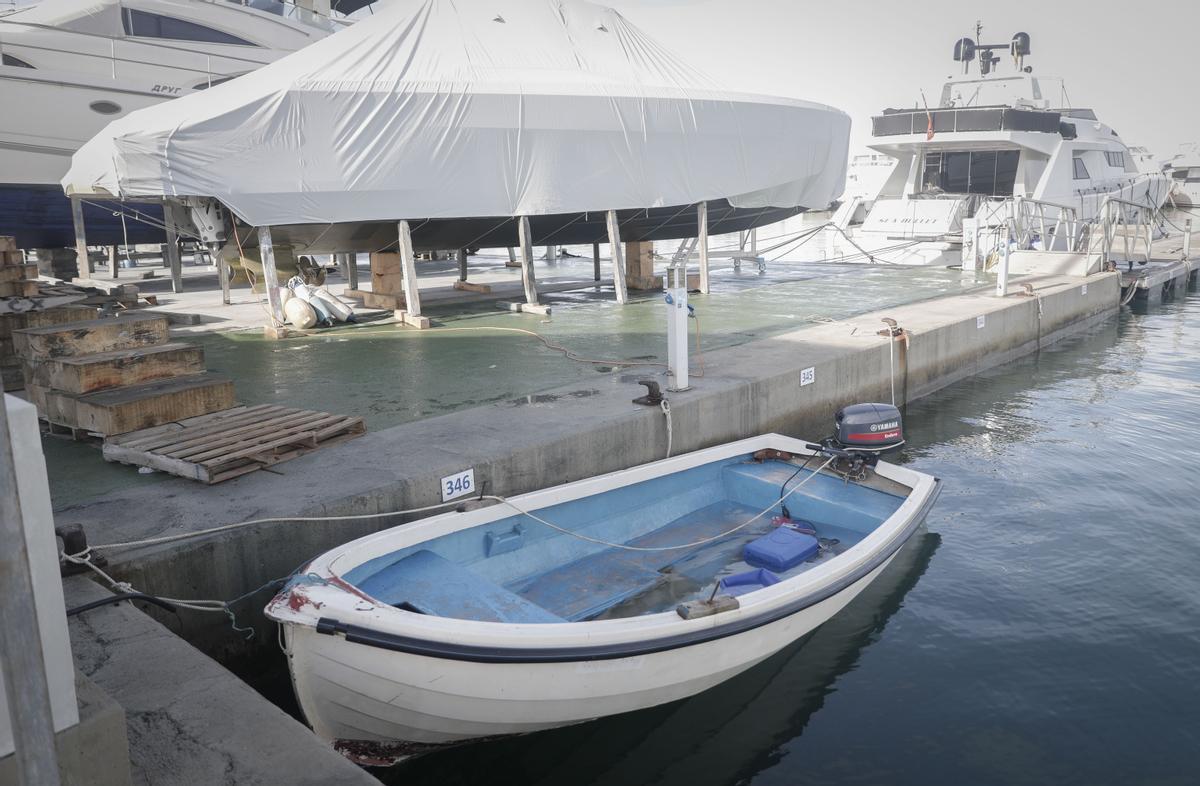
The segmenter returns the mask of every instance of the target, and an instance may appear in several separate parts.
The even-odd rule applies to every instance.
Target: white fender
[[[300,329],[307,329],[313,327],[317,322],[318,317],[316,312],[308,302],[298,297],[288,299],[284,306],[284,312],[287,319],[292,325]]]
[[[322,288],[317,288],[313,290],[312,296],[321,301],[332,314],[335,319],[344,322],[350,319],[353,315],[353,310],[334,296],[333,294]]]

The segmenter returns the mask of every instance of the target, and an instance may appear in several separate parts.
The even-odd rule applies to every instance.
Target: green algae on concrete
[[[494,304],[449,305],[425,311],[439,329],[424,331],[381,323],[345,326],[280,341],[267,340],[257,331],[198,334],[186,338],[205,347],[208,370],[234,378],[240,404],[275,404],[363,417],[371,431],[495,402],[533,396],[564,385],[595,380],[597,385],[643,367],[577,362],[512,328],[532,331],[586,359],[662,364],[665,357],[665,317],[660,293],[638,293],[624,308],[616,304],[610,287],[593,287],[543,297],[552,307],[552,318],[503,311]],[[748,263],[736,272],[729,263],[714,270],[712,294],[688,298],[696,310],[706,352],[887,307],[991,286],[985,277],[952,269],[869,265],[773,263],[764,274]],[[132,484],[157,482],[166,476],[139,474],[134,468],[103,462],[94,447],[49,437],[45,440],[54,506],[73,504]],[[699,358],[693,357],[693,372],[699,369]]]

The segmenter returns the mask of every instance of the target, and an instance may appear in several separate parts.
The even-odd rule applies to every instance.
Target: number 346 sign
[[[441,495],[443,502],[475,492],[474,472],[472,468],[464,471],[441,479]]]

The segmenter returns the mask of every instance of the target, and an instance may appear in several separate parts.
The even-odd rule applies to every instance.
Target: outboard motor
[[[842,408],[835,414],[836,431],[835,440],[838,446],[849,452],[865,452],[877,455],[897,450],[904,445],[902,418],[899,410],[892,405],[879,403],[859,403]]]
[[[902,417],[898,409],[892,405],[879,403],[862,403],[846,406],[835,414],[836,431],[834,435],[809,448],[834,458],[833,468],[849,478],[862,479],[866,477],[866,470],[875,466],[880,455],[900,449],[904,445]]]

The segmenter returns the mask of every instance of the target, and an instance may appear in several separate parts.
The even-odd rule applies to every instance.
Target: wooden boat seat
[[[405,610],[448,618],[515,623],[557,623],[565,620],[530,601],[429,550],[420,550],[376,572],[356,585],[360,590],[378,600]]]

